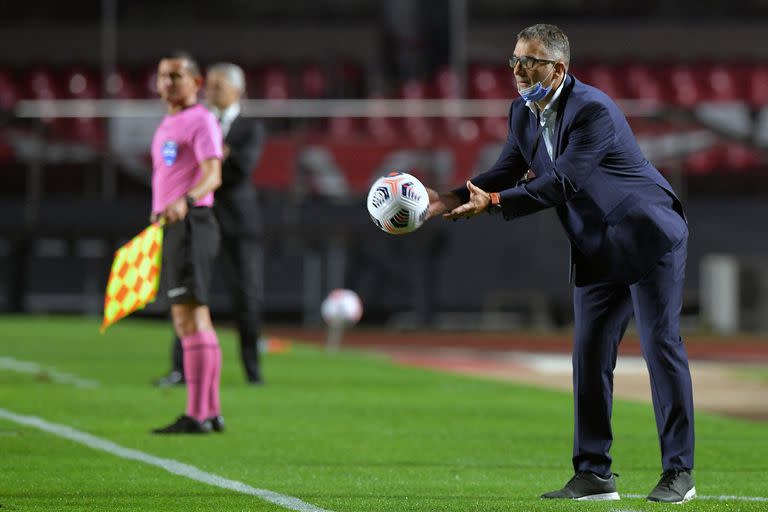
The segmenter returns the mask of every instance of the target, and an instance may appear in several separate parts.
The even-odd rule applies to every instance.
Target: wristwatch
[[[500,194],[497,192],[492,192],[489,194],[490,198],[490,202],[487,208],[487,212],[492,215],[502,212],[502,208]]]

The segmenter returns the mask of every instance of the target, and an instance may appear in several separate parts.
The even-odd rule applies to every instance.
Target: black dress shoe
[[[260,377],[256,377],[258,378],[249,378],[247,381],[248,385],[255,386],[259,386],[264,385],[264,380]]]
[[[211,417],[206,420],[206,422],[210,423],[211,426],[214,432],[224,432],[225,428],[224,417],[220,415],[218,416]]]
[[[657,485],[648,496],[647,500],[653,502],[673,503],[678,504],[686,502],[696,497],[696,491],[694,481],[690,471],[686,469],[672,469],[663,472],[660,480]]]
[[[182,415],[173,423],[165,427],[154,429],[151,433],[158,434],[203,434],[211,432],[212,427],[211,423],[207,420],[201,422],[187,415]]]
[[[185,383],[184,377],[183,373],[175,370],[172,370],[169,374],[154,381],[154,385],[157,387],[169,387],[177,385],[184,385]]]
[[[616,489],[614,474],[607,478],[603,478],[593,473],[584,471],[576,473],[575,475],[562,489],[543,494],[540,498],[547,499],[556,499],[591,500],[619,500],[620,497]]]

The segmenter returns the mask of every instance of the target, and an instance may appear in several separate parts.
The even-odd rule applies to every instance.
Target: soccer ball
[[[321,315],[328,326],[335,327],[344,327],[356,324],[360,319],[362,315],[362,303],[359,297],[354,291],[347,289],[334,289],[321,304]]]
[[[401,172],[392,172],[376,180],[371,187],[367,199],[367,208],[372,221],[382,230],[391,234],[402,234],[409,233],[419,228],[425,221],[429,205],[429,200],[426,188],[417,178],[409,174]]]

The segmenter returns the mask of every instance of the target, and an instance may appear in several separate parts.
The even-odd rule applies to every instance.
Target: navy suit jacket
[[[544,141],[534,144],[541,131],[538,119],[520,97],[511,104],[509,115],[509,136],[498,160],[490,169],[470,181],[487,192],[500,192],[503,216],[508,220],[554,207],[570,240],[573,277],[577,286],[599,282],[633,283],[639,280],[666,253],[687,236],[688,230],[681,203],[664,177],[643,155],[623,113],[609,96],[598,89],[581,82],[571,75],[567,75],[559,101],[553,138],[553,159],[549,158]],[[529,167],[537,175],[533,180],[518,183]],[[468,191],[464,188],[455,191],[464,202],[469,199]],[[530,154],[536,145],[536,154]]]

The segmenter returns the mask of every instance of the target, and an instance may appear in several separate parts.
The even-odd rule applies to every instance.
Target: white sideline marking
[[[288,509],[300,512],[331,512],[290,496],[284,495],[265,489],[258,489],[241,482],[229,479],[203,471],[193,466],[171,459],[160,458],[137,450],[126,448],[110,441],[74,429],[67,426],[48,422],[38,417],[21,415],[0,408],[0,417],[22,425],[33,427],[48,433],[80,443],[94,449],[103,451],[125,459],[136,460],[165,470],[171,473],[211,485],[257,497]]]
[[[52,381],[59,383],[70,384],[83,388],[93,388],[101,386],[99,382],[91,379],[86,379],[50,368],[46,368],[35,362],[23,361],[8,357],[0,357],[0,368],[6,369],[22,373],[35,374],[45,374],[50,377]]]
[[[300,512],[333,512],[302,501],[297,498],[281,494],[265,489],[258,489],[241,482],[222,477],[172,459],[166,459],[147,454],[137,450],[126,448],[107,440],[79,431],[67,426],[49,422],[37,417],[21,415],[0,408],[0,417],[18,424],[29,426],[52,434],[125,459],[136,460],[203,483],[257,497],[288,509]],[[768,497],[718,495],[700,495],[695,498],[701,500],[768,502]],[[646,498],[643,494],[622,494],[627,498]]]
[[[712,495],[698,495],[691,501],[702,500],[725,501],[741,501],[764,502],[768,502],[768,497],[742,496],[736,496],[722,495],[718,496]],[[646,495],[636,494],[622,494],[622,496],[629,498],[646,498]]]

